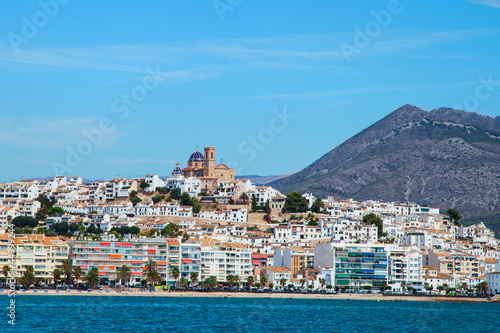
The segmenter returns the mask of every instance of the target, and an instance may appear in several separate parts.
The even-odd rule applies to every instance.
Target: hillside
[[[427,112],[415,106],[405,105],[343,143],[298,173],[270,183],[286,193],[295,190],[312,193],[321,196],[334,195],[342,197],[352,197],[360,200],[373,199],[392,201],[409,201],[436,206],[445,209],[452,207],[457,209],[465,216],[472,216],[500,211],[500,117],[494,118],[452,109],[442,108]]]
[[[482,222],[489,228],[496,233],[496,238],[500,238],[500,213],[493,213],[491,214],[486,214],[468,218],[464,219],[461,221],[464,226],[468,226]]]

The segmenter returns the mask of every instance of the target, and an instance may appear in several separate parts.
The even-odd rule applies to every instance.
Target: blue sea
[[[7,315],[9,300],[8,296],[0,296],[0,301],[4,314],[0,328],[0,332],[116,332],[124,333],[181,332],[191,333],[204,332],[222,332],[226,333],[245,332],[386,332],[500,332],[500,304],[370,301],[291,299],[261,299],[186,298],[140,297],[44,296],[17,295],[16,300],[16,315],[15,326],[9,325]]]

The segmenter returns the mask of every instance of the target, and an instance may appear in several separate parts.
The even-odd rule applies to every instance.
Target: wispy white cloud
[[[99,127],[99,120],[95,117],[85,117],[81,118],[71,118],[56,120],[35,119],[25,120],[24,122],[5,119],[0,120],[3,125],[3,130],[0,134],[0,145],[31,147],[41,147],[57,149],[61,148],[67,145],[85,138],[83,134],[85,130],[90,131]],[[121,134],[116,131],[106,136],[106,142],[114,141]]]
[[[0,47],[0,62],[26,64],[59,68],[86,69],[104,71],[115,71],[145,74],[147,66],[160,65],[168,70],[169,75],[176,78],[189,77],[214,68],[223,69],[262,68],[287,69],[323,69],[326,65],[331,69],[345,69],[346,65],[340,45],[344,42],[353,44],[355,33],[354,31],[331,34],[311,34],[266,38],[254,38],[199,40],[180,42],[167,45],[113,45],[83,48],[55,48],[22,50],[16,53],[6,46]],[[499,33],[500,29],[473,29],[467,30],[428,32],[404,30],[388,30],[373,40],[358,56],[362,57],[383,54],[395,55],[396,52],[421,50],[437,44],[457,42],[483,35]]]
[[[482,5],[494,7],[500,8],[500,0],[469,0],[470,2]]]

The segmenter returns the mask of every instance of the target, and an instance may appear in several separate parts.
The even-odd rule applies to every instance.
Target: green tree
[[[149,259],[145,266],[145,268],[143,272],[143,277],[150,283],[151,283],[153,290],[154,288],[156,283],[161,283],[161,276],[157,268],[157,263],[153,259]]]
[[[181,194],[181,189],[179,188],[174,188],[170,190],[170,197],[175,200],[178,200],[180,198]]]
[[[34,284],[36,281],[35,275],[34,274],[34,270],[33,266],[28,266],[25,271],[22,275],[20,279],[20,283],[26,288],[24,289],[29,289],[30,285]]]
[[[198,279],[198,272],[191,272],[190,275],[190,279],[192,283],[193,287],[195,283]]]
[[[136,196],[136,197],[131,198],[130,200],[133,204],[134,206],[143,201],[142,200],[142,199]]]
[[[488,289],[488,285],[486,281],[483,281],[476,285],[476,290],[477,288],[478,293],[483,295],[487,293]]]
[[[172,223],[170,223],[164,227],[162,231],[162,235],[169,238],[175,238],[182,235],[183,233],[180,229],[179,225]]]
[[[251,208],[254,213],[257,209],[258,205],[257,203],[257,199],[256,196],[252,196]]]
[[[130,280],[131,276],[131,268],[126,265],[122,265],[117,271],[117,277],[120,281],[121,284],[124,285],[123,281],[125,280],[126,281]]]
[[[186,277],[181,277],[181,278],[178,283],[178,286],[181,288],[188,288],[189,284],[190,284],[188,279],[184,278]]]
[[[140,186],[141,189],[144,190],[150,186],[146,181],[142,181],[139,186]]]
[[[84,282],[88,284],[92,290],[95,287],[99,281],[99,275],[98,268],[94,267],[85,274],[83,278]]]
[[[131,199],[137,196],[138,192],[136,190],[132,190],[129,194],[129,198]]]
[[[38,209],[37,213],[35,213],[35,217],[38,221],[42,221],[46,219],[46,217],[50,214],[50,210],[48,207],[42,206],[42,207]]]
[[[320,278],[319,281],[322,289],[324,289],[325,283],[326,285],[326,279],[324,278]]]
[[[52,275],[54,279],[54,284],[58,285],[57,284],[57,281],[59,281],[61,277],[61,270],[59,269],[54,269],[53,273],[52,274]]]
[[[305,212],[309,209],[307,201],[305,197],[303,197],[301,193],[294,191],[296,192],[292,192],[287,195],[284,207],[287,211],[292,212]]]
[[[155,203],[155,204],[163,200],[164,199],[164,195],[154,195],[152,198],[153,203]]]
[[[5,278],[7,279],[10,271],[11,271],[11,269],[9,265],[4,265],[2,268],[2,272]]]
[[[262,288],[265,288],[266,284],[267,284],[268,280],[266,276],[262,276],[260,279],[260,283],[262,286]]]
[[[185,233],[184,234],[181,239],[181,242],[184,243],[190,238],[190,236],[187,232]]]
[[[317,197],[312,205],[311,210],[311,211],[315,213],[320,213],[324,207],[324,203],[322,199],[318,197],[318,199]]]
[[[217,277],[213,276],[209,276],[209,277],[205,279],[202,283],[202,288],[206,289],[210,291],[211,291],[217,288],[218,282]]]
[[[462,217],[457,210],[450,208],[447,211],[447,213],[450,217],[454,224],[454,225],[459,227],[461,226],[460,222],[459,222]]]
[[[239,196],[239,198],[241,201],[242,202],[245,204],[247,204],[247,203],[249,199],[248,194],[244,192]]]
[[[34,219],[30,217],[20,216],[17,217],[12,220],[12,222],[13,226],[17,228],[26,228],[24,227],[34,228],[38,226],[39,224],[38,220]]]
[[[250,288],[251,287],[254,285],[255,281],[253,276],[249,276],[247,279],[247,284]]]
[[[72,263],[70,260],[66,259],[62,261],[61,270],[61,271],[65,276],[65,283],[67,284],[71,284],[73,279],[73,270]]]
[[[59,214],[63,214],[64,212],[64,210],[62,208],[58,207],[52,207],[49,211],[50,216],[58,216]]]
[[[301,278],[300,281],[301,287],[304,288],[304,286],[306,282],[307,281],[303,278]]]
[[[73,274],[75,278],[76,282],[78,282],[83,273],[81,268],[79,267],[75,267],[73,270]]]
[[[172,275],[174,279],[174,284],[177,285],[177,280],[180,275],[180,271],[178,266],[174,266],[172,270]]]
[[[235,276],[231,274],[232,275],[228,275],[226,278],[226,279],[232,289],[233,284],[234,286],[235,280]]]
[[[363,216],[363,222],[369,224],[375,225],[377,226],[377,230],[378,236],[379,238],[385,235],[383,232],[383,222],[378,216],[373,213],[366,214],[368,215]]]
[[[280,284],[283,289],[284,287],[285,286],[287,282],[286,278],[282,278],[280,281]]]
[[[199,213],[202,207],[202,206],[197,198],[194,197],[190,199],[190,203],[189,205],[193,207],[193,212],[195,213]]]
[[[189,206],[191,203],[191,198],[187,192],[183,192],[179,200],[181,205],[184,206]]]
[[[158,187],[156,190],[161,194],[168,194],[170,190],[169,188],[165,187]]]

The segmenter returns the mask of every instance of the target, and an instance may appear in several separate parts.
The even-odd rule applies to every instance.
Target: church
[[[230,168],[223,164],[222,162],[216,166],[215,163],[215,147],[207,146],[209,147],[204,147],[204,154],[203,154],[197,150],[191,154],[187,162],[187,167],[181,170],[186,178],[192,177],[201,178],[215,178],[219,181],[234,181],[234,168]]]

